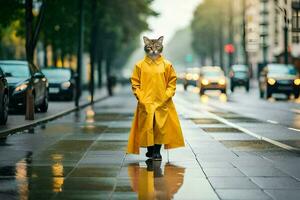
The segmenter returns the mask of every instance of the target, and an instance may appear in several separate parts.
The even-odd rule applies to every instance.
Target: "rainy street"
[[[178,84],[178,91],[174,99],[182,127],[186,145],[185,147],[172,150],[162,150],[163,161],[149,161],[144,155],[146,151],[142,149],[141,155],[126,155],[125,150],[136,101],[128,87],[124,87],[114,96],[101,101],[90,107],[8,137],[0,143],[0,199],[173,199],[298,199],[300,192],[300,175],[299,171],[300,163],[299,155],[296,151],[299,147],[300,134],[296,131],[299,126],[295,123],[290,124],[280,120],[281,115],[296,120],[299,114],[295,110],[297,105],[294,101],[284,104],[279,100],[272,100],[268,105],[271,109],[264,109],[265,100],[253,99],[242,89],[235,92],[242,98],[250,98],[245,107],[234,95],[226,97],[213,92],[201,97],[191,89],[183,91],[182,86]],[[223,109],[219,108],[221,104]]]

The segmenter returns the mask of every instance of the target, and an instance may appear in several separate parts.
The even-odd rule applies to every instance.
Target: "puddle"
[[[125,120],[129,118],[132,118],[133,116],[133,114],[131,113],[98,113],[97,115],[96,113],[94,117],[95,121],[110,121]]]
[[[104,131],[106,133],[127,133],[125,134],[129,133],[130,129],[130,128],[121,127],[119,128],[109,128]]]
[[[206,128],[202,128],[205,132],[209,132],[216,133],[220,132],[221,133],[240,133],[242,132],[238,129],[230,127],[208,127]]]
[[[190,119],[196,124],[222,124],[221,122],[215,119],[209,118],[200,118],[198,119]]]
[[[107,128],[107,126],[102,126],[91,124],[86,124],[86,125],[79,127],[81,128],[81,132],[84,133],[100,133],[104,132]]]
[[[260,140],[255,141],[255,140],[250,141],[238,140],[232,141],[234,140],[228,141],[228,140],[226,141],[222,140],[224,141],[219,141],[228,148],[235,150],[246,151],[250,151],[267,150],[275,150],[282,149],[270,143]]]

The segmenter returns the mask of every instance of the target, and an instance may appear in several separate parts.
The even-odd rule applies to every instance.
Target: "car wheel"
[[[234,85],[231,85],[230,89],[232,93],[233,91],[234,93]]]
[[[250,88],[249,82],[246,86],[246,91],[249,92]]]
[[[261,89],[259,90],[260,98],[263,98],[264,96],[264,91]]]
[[[186,92],[187,88],[187,84],[184,84],[184,89]]]
[[[47,112],[48,108],[48,100],[49,96],[48,98],[48,92],[46,92],[43,102],[40,107],[39,106],[40,111],[44,113],[45,112]]]
[[[1,125],[5,125],[7,121],[8,115],[8,104],[9,100],[8,99],[8,95],[6,94],[4,94],[2,101],[1,109],[0,118],[0,123]]]
[[[226,89],[222,89],[221,92],[222,94],[226,94]]]
[[[205,91],[206,90],[200,89],[200,95],[204,95]]]
[[[268,99],[272,97],[272,93],[268,87],[267,86],[265,93],[265,98]]]
[[[295,99],[299,98],[300,94],[300,91],[296,91],[295,93],[294,91],[294,95]]]

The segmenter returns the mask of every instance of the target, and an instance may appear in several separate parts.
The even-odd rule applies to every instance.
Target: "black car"
[[[8,86],[7,80],[2,70],[0,68],[0,125],[5,125],[8,117],[8,105],[9,101]]]
[[[22,61],[11,60],[7,61],[0,61],[0,67],[4,73],[7,79],[9,88],[9,109],[16,109],[20,111],[24,111],[26,107],[26,94],[28,89],[31,88],[33,93],[35,109],[43,112],[47,112],[48,108],[48,83],[47,79],[41,71],[34,65],[30,65],[27,61]]]
[[[50,68],[46,68],[42,69],[42,71],[45,75],[47,78],[49,82],[49,95],[50,99],[55,100],[71,100],[74,98],[75,86],[74,74],[72,70],[68,68],[58,68],[52,67]]]
[[[246,87],[245,88],[247,92],[248,92],[250,88],[250,75],[248,67],[245,65],[233,65],[231,68],[229,75],[230,75],[230,88],[233,93],[235,88],[235,87],[240,86]]]
[[[260,73],[259,81],[260,97],[270,98],[271,97],[273,93],[281,93],[285,94],[289,96],[294,93],[295,98],[299,98],[300,88],[300,80],[299,75],[293,65],[277,64],[269,64],[265,67],[264,67]]]

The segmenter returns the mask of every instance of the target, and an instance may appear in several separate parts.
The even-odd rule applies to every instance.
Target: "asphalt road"
[[[182,200],[215,199],[283,199],[296,200],[300,199],[300,162],[298,149],[300,136],[297,127],[297,100],[288,102],[281,100],[277,101],[273,100],[268,101],[259,99],[254,88],[249,94],[240,89],[233,94],[226,96],[213,93],[200,97],[195,88],[191,88],[186,92],[179,86],[174,100],[179,116],[186,144],[184,148],[166,151],[162,150],[163,162],[149,162],[145,156],[145,149],[141,149],[141,155],[126,155],[125,150],[136,102],[129,87],[125,87],[115,96],[104,100],[91,107],[71,114],[19,134],[12,135],[0,142],[0,199],[178,199]],[[290,122],[285,117],[295,120]]]

